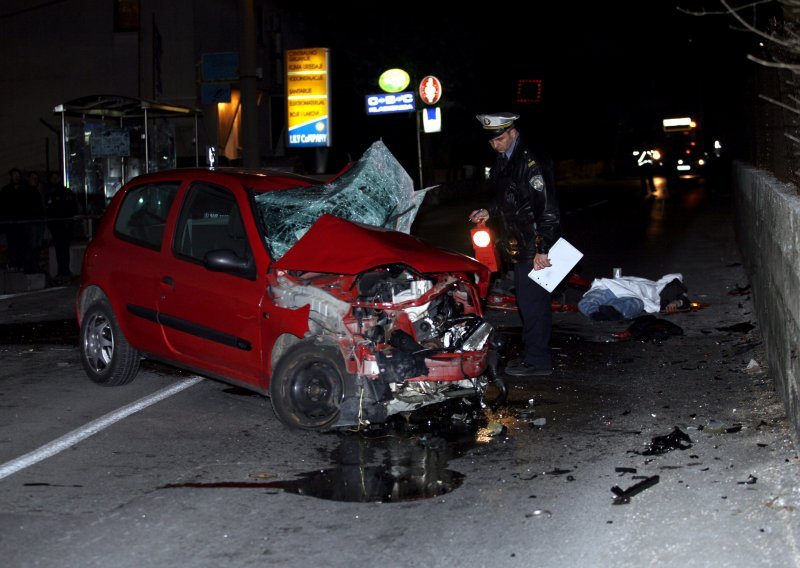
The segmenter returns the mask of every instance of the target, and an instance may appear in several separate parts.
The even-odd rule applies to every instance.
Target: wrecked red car
[[[290,174],[217,169],[179,169],[140,176],[124,186],[111,201],[86,252],[77,303],[82,365],[90,378],[99,385],[125,385],[134,379],[143,356],[268,395],[278,419],[290,427],[319,430],[381,423],[391,416],[455,398],[478,403],[495,371],[490,362],[492,327],[483,318],[481,301],[488,289],[489,271],[472,257],[431,247],[408,233],[425,191],[413,191],[413,183],[382,143],[375,143],[355,165],[328,184]]]

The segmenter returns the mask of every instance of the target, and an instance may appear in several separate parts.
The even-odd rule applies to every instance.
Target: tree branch
[[[745,58],[765,67],[785,69],[788,69],[794,72],[800,72],[800,64],[787,63],[771,61],[768,61],[749,54]]]
[[[800,115],[800,109],[793,107],[762,94],[758,94],[759,98],[783,108],[792,112],[796,114]]]
[[[790,48],[796,47],[796,42],[787,42],[773,35],[764,32],[760,30],[746,21],[739,15],[738,10],[742,8],[735,9],[730,6],[729,5],[726,0],[719,0],[731,16],[732,16],[749,31],[771,42]]]

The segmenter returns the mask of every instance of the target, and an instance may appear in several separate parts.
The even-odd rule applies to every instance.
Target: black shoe
[[[547,376],[552,374],[553,370],[551,366],[536,366],[525,363],[518,359],[514,359],[507,364],[504,370],[505,373],[512,376]]]

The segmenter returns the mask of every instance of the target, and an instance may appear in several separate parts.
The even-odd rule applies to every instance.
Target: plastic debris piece
[[[746,372],[751,373],[756,373],[761,371],[761,367],[759,363],[753,359],[751,359],[748,363],[745,369]]]
[[[727,427],[724,423],[714,419],[710,419],[706,424],[702,426],[701,430],[705,433],[712,434],[721,434],[725,431]]]
[[[570,473],[574,470],[568,469],[563,469],[555,467],[552,471],[547,472],[543,472],[547,475],[561,475]]]
[[[692,443],[691,438],[676,426],[671,433],[663,436],[657,436],[653,438],[647,450],[641,453],[644,455],[658,455],[666,453],[676,449],[683,450],[690,448]]]
[[[631,497],[658,483],[660,479],[658,475],[654,475],[646,478],[636,484],[625,490],[623,490],[617,486],[612,487],[611,490],[615,495],[613,505],[628,504]]]
[[[542,417],[534,419],[531,424],[534,426],[539,427],[543,427],[546,423],[546,418]]]

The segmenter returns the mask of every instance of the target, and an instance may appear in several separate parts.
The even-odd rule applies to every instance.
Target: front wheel
[[[107,300],[103,299],[90,304],[83,317],[80,332],[80,345],[82,366],[92,381],[103,386],[120,386],[130,383],[135,377],[139,369],[140,359],[138,351],[131,346],[123,335],[112,309]]]
[[[311,430],[323,430],[334,424],[338,419],[342,402],[345,396],[351,396],[355,386],[354,377],[347,372],[341,353],[337,347],[309,342],[302,342],[295,345],[285,353],[279,362],[271,379],[269,390],[272,405],[276,415],[281,422],[290,427]]]

